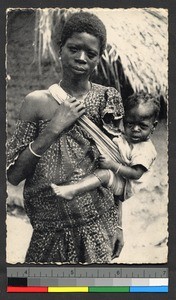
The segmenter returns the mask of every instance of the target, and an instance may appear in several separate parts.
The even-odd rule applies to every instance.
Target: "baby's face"
[[[124,130],[128,141],[132,143],[137,143],[145,141],[149,138],[149,136],[153,131],[155,127],[157,122],[154,120],[154,116],[152,116],[152,108],[148,105],[141,104],[138,106],[133,108],[127,112],[126,113],[124,117]]]

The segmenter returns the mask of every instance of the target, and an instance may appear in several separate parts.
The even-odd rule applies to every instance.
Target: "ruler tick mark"
[[[82,269],[78,268],[59,268],[61,269],[55,268],[37,268],[33,267],[27,268],[21,268],[15,267],[17,268],[7,268],[8,277],[27,278],[36,278],[41,277],[42,281],[44,277],[47,280],[53,277],[53,279],[59,277],[59,279],[69,278],[69,282],[73,279],[78,279],[78,283],[80,278],[84,279],[89,278],[99,278],[104,281],[105,278],[119,278],[119,282],[121,282],[120,279],[124,278],[124,280],[128,278],[132,279],[133,278],[163,278],[168,276],[168,270],[163,268],[129,268],[119,269],[117,268],[105,268],[107,269],[99,268],[86,268]],[[60,279],[58,283],[60,284]]]

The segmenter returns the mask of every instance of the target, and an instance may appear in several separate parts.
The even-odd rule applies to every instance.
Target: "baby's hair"
[[[160,102],[159,97],[151,95],[151,94],[140,91],[142,92],[132,94],[132,95],[127,98],[124,104],[124,108],[125,112],[126,112],[137,106],[141,104],[148,104],[151,106],[153,106],[153,112],[152,116],[156,119],[154,120],[158,119],[159,114],[160,110]]]
[[[100,45],[100,55],[102,54],[106,46],[106,29],[102,21],[95,15],[88,12],[77,12],[79,13],[74,13],[66,22],[63,28],[61,36],[61,44],[64,45],[68,38],[69,38],[75,33],[80,33],[85,32],[94,36],[98,39],[99,39]]]

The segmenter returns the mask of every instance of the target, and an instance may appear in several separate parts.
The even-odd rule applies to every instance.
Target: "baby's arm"
[[[131,166],[126,166],[112,160],[109,157],[101,155],[100,158],[100,164],[102,168],[107,168],[111,169],[114,173],[117,173],[123,177],[129,179],[134,179],[136,180],[140,178],[147,170],[143,165],[139,164],[140,165],[136,165],[129,167]]]
[[[113,172],[118,172],[118,174],[125,178],[130,179],[138,180],[144,173],[145,172],[147,171],[145,167],[141,165],[136,165],[131,167],[122,165],[123,164],[118,164],[118,168],[115,168],[117,169]]]

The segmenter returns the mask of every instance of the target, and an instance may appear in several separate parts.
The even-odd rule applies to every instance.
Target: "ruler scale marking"
[[[121,287],[123,291],[134,292],[138,293],[143,292],[168,292],[168,268],[117,268],[113,267],[108,268],[82,267],[54,267],[50,268],[40,267],[42,268],[32,267],[27,268],[23,267],[11,267],[7,269],[8,283],[7,292],[17,292],[18,287],[20,292],[24,291],[27,292],[42,291],[42,287],[45,292],[48,285],[48,292],[79,292],[101,292],[119,292]]]

